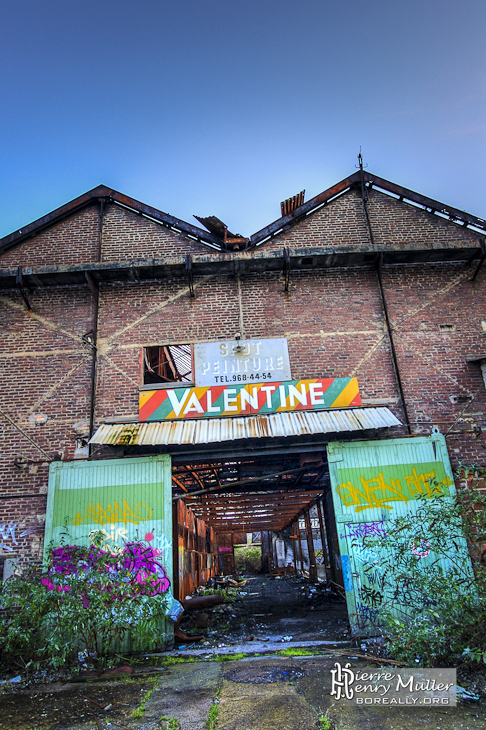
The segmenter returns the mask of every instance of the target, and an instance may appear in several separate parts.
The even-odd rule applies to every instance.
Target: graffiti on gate
[[[420,559],[426,558],[430,553],[430,542],[423,538],[419,539],[416,545],[415,540],[412,540],[411,547],[412,552]]]
[[[386,532],[384,526],[384,520],[377,522],[350,523],[345,525],[346,531],[345,535],[341,534],[340,536],[342,539],[346,537],[355,538],[353,539],[361,540],[366,537],[373,537],[386,538]]]
[[[369,606],[363,603],[358,601],[357,604],[357,614],[358,624],[360,629],[364,629],[376,627],[380,626],[381,622],[380,619],[380,615],[378,609]]]
[[[134,591],[151,596],[164,593],[170,588],[170,581],[162,564],[158,561],[157,556],[151,548],[139,543],[127,543],[119,556],[119,562],[106,567],[107,571],[120,577],[120,583],[130,582]],[[47,575],[42,578],[42,582],[48,590],[69,591],[70,587],[62,580],[67,576],[87,577],[95,568],[101,559],[106,553],[94,545],[87,547],[70,545],[55,548],[52,553],[51,562]]]
[[[345,507],[354,507],[355,514],[370,509],[378,508],[392,510],[394,502],[403,502],[407,503],[420,497],[428,499],[439,496],[450,496],[449,488],[454,483],[445,472],[444,464],[440,462],[431,462],[418,464],[399,464],[373,468],[369,467],[338,469],[339,478],[344,480],[335,488],[342,502]]]
[[[130,507],[127,500],[123,498],[122,506],[116,501],[104,507],[98,502],[95,507],[94,502],[90,502],[83,515],[80,510],[72,520],[73,524],[77,526],[86,520],[93,522],[101,526],[108,523],[112,523],[123,522],[124,524],[131,523],[136,525],[143,521],[149,520],[152,515],[152,510],[146,505],[142,503],[138,503]]]
[[[363,543],[359,541],[352,544],[352,553],[354,558],[359,562],[363,564],[372,563],[379,563],[379,556],[377,552],[363,544]]]

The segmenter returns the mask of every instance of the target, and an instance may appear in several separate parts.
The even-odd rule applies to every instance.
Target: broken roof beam
[[[357,172],[316,196],[289,213],[254,234],[250,238],[250,243],[252,246],[256,245],[279,231],[283,228],[314,209],[347,190],[353,185],[360,181],[359,172]]]

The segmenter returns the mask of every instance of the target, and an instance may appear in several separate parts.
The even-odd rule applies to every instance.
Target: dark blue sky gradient
[[[486,217],[484,185],[486,113],[486,5],[483,0],[357,1],[220,0],[134,1],[13,0],[0,4],[0,237],[8,234],[101,183],[193,223],[192,213],[222,217],[232,231],[249,235],[280,216],[280,201],[306,188],[306,200],[354,171],[360,145],[369,171],[473,214]]]

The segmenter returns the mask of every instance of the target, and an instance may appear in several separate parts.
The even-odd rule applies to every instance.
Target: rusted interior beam
[[[202,494],[206,494],[212,492],[223,489],[230,491],[236,486],[240,486],[250,484],[254,484],[264,480],[276,477],[281,475],[298,473],[306,469],[306,467],[269,474],[256,477],[252,477],[242,480],[231,482],[223,483],[220,485],[202,490],[194,491],[190,493],[191,497]],[[173,502],[180,498],[184,498],[184,495],[173,496]]]

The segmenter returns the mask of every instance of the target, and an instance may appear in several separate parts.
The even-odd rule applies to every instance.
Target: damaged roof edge
[[[401,426],[400,422],[387,406],[380,406],[316,411],[284,412],[275,414],[227,418],[197,419],[159,422],[151,422],[100,425],[89,443],[116,446],[196,445],[257,438],[274,438],[304,436],[316,434],[362,431]]]
[[[438,213],[446,217],[452,222],[473,227],[486,234],[486,220],[455,208],[401,186],[368,172],[363,172],[363,182],[370,187],[374,187],[391,194],[399,199],[416,204],[431,213]],[[250,241],[251,247],[260,245],[267,239],[275,235],[288,226],[357,185],[361,183],[361,171],[357,172],[348,177],[314,197],[285,216],[280,218],[251,236]]]
[[[0,239],[0,255],[86,207],[100,200],[109,200],[174,229],[221,253],[227,253],[223,247],[223,240],[214,234],[145,204],[104,185],[100,185],[24,227]],[[368,172],[363,172],[363,182],[370,187],[375,187],[398,198],[419,206],[431,214],[438,214],[457,224],[472,227],[481,233],[486,233],[486,220],[427,197]],[[262,244],[266,240],[334,198],[346,192],[351,188],[361,183],[361,171],[358,171],[317,195],[285,216],[281,217],[251,236],[247,250]]]

